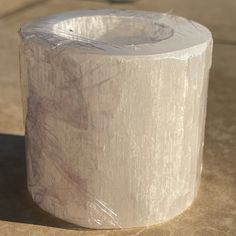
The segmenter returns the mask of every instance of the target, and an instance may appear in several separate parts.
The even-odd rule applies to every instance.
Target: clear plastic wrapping
[[[20,30],[21,42],[20,48],[21,80],[26,132],[27,174],[29,190],[34,200],[41,208],[67,221],[89,228],[116,228],[144,226],[164,222],[178,215],[192,203],[197,191],[200,178],[206,109],[208,74],[211,63],[212,40],[210,32],[200,24],[178,17],[160,13],[117,10],[91,10],[57,14],[25,24]]]

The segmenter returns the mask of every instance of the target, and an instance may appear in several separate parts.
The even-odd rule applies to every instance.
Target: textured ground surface
[[[14,0],[10,1],[0,0],[0,109],[0,236],[5,235],[40,235],[121,235],[202,236],[230,236],[236,235],[236,99],[236,69],[235,65],[236,51],[236,18],[235,14],[236,2],[232,0],[208,0],[204,1],[182,0],[178,1],[172,0],[159,1],[147,0],[140,0],[133,4],[112,5],[100,0],[64,0]],[[24,143],[21,108],[18,59],[18,38],[17,31],[21,23],[30,19],[52,13],[85,8],[112,8],[133,9],[154,10],[176,14],[191,18],[209,27],[212,31],[215,40],[213,62],[210,79],[204,160],[204,165],[201,185],[198,197],[191,208],[173,220],[165,224],[144,228],[125,230],[90,230],[77,227],[57,219],[39,209],[32,201],[27,193],[26,184]]]

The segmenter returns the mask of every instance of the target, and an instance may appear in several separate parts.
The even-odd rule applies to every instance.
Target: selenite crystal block
[[[40,19],[26,24],[20,29],[21,43],[20,50],[21,78],[26,134],[27,172],[28,187],[33,199],[41,208],[62,219],[83,226],[93,228],[116,228],[144,226],[164,222],[176,216],[190,206],[197,193],[201,175],[209,68],[211,67],[212,37],[208,29],[197,23],[177,16],[152,12],[113,10],[91,10],[59,14]]]

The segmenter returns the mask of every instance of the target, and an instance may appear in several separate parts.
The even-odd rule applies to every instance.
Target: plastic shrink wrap
[[[88,228],[116,228],[144,226],[164,222],[174,217],[190,206],[197,193],[201,175],[208,82],[208,73],[211,65],[212,37],[208,29],[197,23],[177,16],[153,12],[114,10],[90,10],[64,13],[43,18],[23,25],[19,32],[21,40],[20,51],[21,79],[26,137],[27,171],[28,187],[33,199],[41,208],[62,219]]]

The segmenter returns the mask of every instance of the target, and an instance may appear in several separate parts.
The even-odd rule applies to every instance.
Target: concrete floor
[[[236,235],[236,91],[236,69],[235,65],[236,51],[236,1],[230,0],[207,0],[203,1],[185,0],[139,0],[133,4],[110,4],[102,0],[20,0],[0,0],[0,141],[0,236],[5,235],[83,235],[122,235],[203,236],[231,236]],[[176,218],[165,224],[144,228],[124,230],[89,230],[74,226],[53,217],[38,208],[32,201],[27,193],[26,184],[24,142],[24,131],[22,123],[22,111],[19,81],[18,48],[18,37],[17,32],[21,24],[30,19],[62,11],[88,8],[113,8],[149,10],[165,12],[184,16],[197,21],[207,26],[213,32],[214,42],[213,66],[211,71],[210,78],[204,159],[204,165],[200,190],[197,198],[192,207]]]

